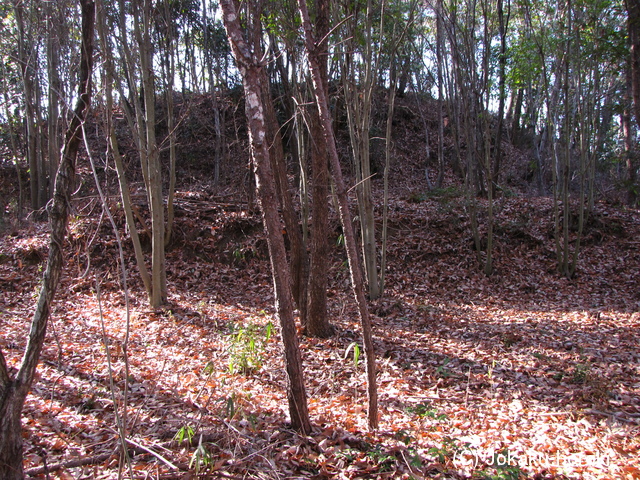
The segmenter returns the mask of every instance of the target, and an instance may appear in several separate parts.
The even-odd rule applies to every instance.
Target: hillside
[[[85,162],[79,172],[84,180],[66,249],[68,259],[40,367],[40,377],[28,399],[23,420],[28,474],[42,478],[117,478],[119,466],[114,401],[122,412],[123,392],[127,392],[127,431],[135,478],[499,478],[640,478],[640,365],[639,212],[600,200],[586,225],[576,278],[568,280],[556,272],[552,199],[534,196],[526,174],[528,157],[509,145],[503,192],[496,200],[495,274],[487,277],[478,266],[461,182],[448,171],[443,188],[428,191],[424,171],[427,161],[423,123],[432,124],[433,108],[409,98],[399,101],[395,136],[396,152],[391,178],[387,288],[383,299],[371,303],[378,368],[381,426],[379,432],[367,432],[364,366],[355,360],[353,343],[361,341],[337,219],[333,214],[329,312],[337,334],[326,340],[301,337],[313,434],[302,438],[287,428],[284,372],[274,312],[271,279],[259,214],[248,207],[247,150],[240,103],[229,106],[229,164],[223,167],[221,186],[211,186],[206,98],[190,101],[181,131],[175,236],[167,257],[170,304],[162,311],[149,311],[136,271],[131,245],[125,242],[131,310],[128,317],[119,277],[116,239],[94,196]],[[19,362],[47,249],[47,225],[30,221],[7,229],[0,239],[0,346],[11,366]],[[381,199],[381,179],[375,178],[376,199]],[[12,172],[8,170],[3,181],[9,193]],[[343,129],[340,150],[348,153]],[[107,171],[108,184],[114,186],[114,175]]]

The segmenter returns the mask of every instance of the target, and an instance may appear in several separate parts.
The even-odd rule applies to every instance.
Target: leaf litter
[[[451,479],[474,478],[640,478],[640,357],[637,334],[640,323],[637,275],[640,266],[638,213],[599,204],[586,234],[576,279],[568,280],[555,273],[551,203],[541,198],[499,198],[496,210],[496,273],[488,278],[479,270],[460,196],[395,197],[391,208],[387,291],[382,299],[372,303],[380,401],[380,431],[370,433],[366,427],[366,379],[362,362],[354,362],[354,345],[360,341],[356,310],[351,298],[343,251],[333,247],[328,310],[337,335],[325,340],[301,337],[309,407],[315,429],[305,437],[288,429],[282,354],[275,322],[269,266],[258,217],[194,199],[193,194],[178,196],[175,244],[167,253],[170,300],[164,311],[150,311],[135,273],[133,255],[127,244],[132,303],[128,346],[123,344],[126,328],[124,302],[118,279],[116,247],[106,227],[88,248],[92,266],[85,275],[87,256],[81,254],[96,227],[90,217],[75,220],[67,247],[68,263],[56,300],[36,382],[26,402],[23,419],[26,473],[35,478],[117,478],[121,465],[114,410],[122,414],[127,390],[126,424],[132,468],[136,478],[430,478]],[[20,361],[46,251],[47,229],[37,225],[0,238],[0,343],[11,368]],[[95,291],[96,276],[101,284],[103,318],[106,334],[103,338]],[[335,225],[330,238],[335,244],[340,230]],[[115,405],[110,392],[110,377],[114,381]],[[110,373],[105,352],[108,347],[112,364]]]

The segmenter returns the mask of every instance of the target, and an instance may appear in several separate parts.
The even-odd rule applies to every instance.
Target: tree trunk
[[[347,43],[348,53],[344,53],[343,70],[342,75],[350,138],[353,153],[356,176],[356,185],[364,267],[370,299],[376,299],[380,296],[379,285],[380,285],[377,261],[378,256],[375,231],[374,205],[372,192],[370,148],[370,135],[372,104],[379,55],[373,56],[373,1],[367,0],[363,30],[364,38],[364,51],[356,52],[355,33],[350,34],[351,42]],[[353,22],[355,31],[358,20],[355,16]],[[319,59],[322,53],[316,52]],[[357,60],[361,56],[361,61]]]
[[[438,0],[436,8],[436,53],[437,73],[438,95],[438,144],[437,148],[438,166],[439,169],[436,181],[436,188],[442,188],[444,177],[444,171],[445,167],[444,158],[444,123],[445,121],[443,107],[444,100],[443,83],[443,51],[444,46],[443,31],[443,0]]]
[[[142,9],[142,35],[139,43],[140,51],[140,67],[143,85],[146,141],[145,163],[148,170],[149,194],[152,225],[152,295],[150,304],[151,308],[159,308],[167,301],[167,292],[165,262],[165,241],[164,206],[162,188],[162,179],[158,145],[156,139],[155,129],[156,125],[155,114],[155,84],[153,70],[153,50],[151,35],[153,9],[151,0],[145,0]]]
[[[35,89],[34,80],[36,73],[34,64],[36,57],[33,47],[33,40],[31,36],[31,28],[26,31],[24,1],[14,0],[14,9],[16,22],[18,30],[18,54],[20,61],[24,96],[25,122],[27,153],[29,168],[31,209],[36,210],[40,208],[39,199],[38,150],[35,99]]]
[[[624,150],[627,173],[627,203],[630,207],[635,205],[638,197],[635,185],[636,179],[636,166],[634,160],[634,145],[633,140],[635,130],[632,125],[631,120],[632,92],[632,78],[629,66],[626,73],[627,86],[623,111],[620,116],[620,121],[623,138]]]
[[[60,21],[60,15],[56,15],[58,5],[52,1],[47,7],[49,19],[47,23],[48,32],[47,45],[47,56],[49,63],[47,68],[49,85],[48,90],[48,116],[47,125],[48,133],[49,186],[50,190],[47,195],[50,199],[52,197],[54,180],[57,171],[60,148],[59,129],[59,100],[61,96],[62,88],[59,71],[61,42],[59,28],[61,28]]]
[[[327,150],[319,117],[317,111],[311,111],[310,116],[310,137],[312,184],[312,203],[311,207],[313,220],[311,234],[311,259],[308,286],[308,303],[307,322],[305,326],[305,333],[311,336],[323,338],[331,336],[334,330],[327,318],[328,255],[329,251],[327,236],[328,226],[328,205],[329,183],[328,166],[326,154]]]
[[[109,144],[116,168],[124,213],[128,230],[133,244],[137,267],[149,300],[152,293],[151,278],[145,263],[144,256],[134,216],[132,202],[124,167],[117,139],[114,122],[111,116],[113,105],[112,85],[113,81],[113,59],[108,44],[104,6],[101,3],[98,12],[97,28],[103,54],[104,76],[105,106],[107,118],[107,134]]]
[[[640,126],[640,2],[637,0],[626,0],[625,4],[628,14],[628,23],[627,23],[630,46],[630,58],[632,82],[632,92],[635,118],[638,126]]]
[[[502,160],[502,143],[504,116],[506,93],[506,70],[507,56],[506,52],[507,44],[507,32],[510,13],[510,0],[507,0],[507,8],[506,19],[503,7],[503,0],[498,0],[498,11],[500,35],[499,75],[499,96],[498,125],[496,130],[495,149],[495,159],[493,164],[492,183],[489,187],[494,192],[494,185],[498,184]]]
[[[322,130],[322,126],[317,109],[311,108],[309,114],[312,191],[312,200],[311,211],[313,220],[311,236],[311,259],[308,283],[308,304],[307,321],[304,332],[308,335],[323,338],[331,336],[334,330],[327,318],[327,310],[328,258],[329,248],[327,234],[329,222],[328,215],[329,174],[327,156],[327,147]],[[317,37],[325,40],[318,46],[319,54],[319,67],[324,91],[328,96],[327,65],[327,35],[329,31],[329,2],[325,0],[316,0],[316,27]]]
[[[268,78],[263,68],[261,74],[262,102],[263,100],[267,143],[269,147],[269,156],[274,174],[276,192],[279,199],[286,230],[290,243],[290,268],[292,287],[292,294],[298,308],[302,324],[306,323],[307,308],[306,301],[307,291],[308,261],[306,249],[303,240],[298,217],[295,211],[288,184],[285,158],[282,143],[282,139],[275,109],[270,95]],[[260,39],[258,39],[253,48],[258,52]]]
[[[174,206],[176,179],[176,163],[177,159],[176,144],[176,127],[174,103],[175,58],[176,54],[173,38],[173,28],[168,28],[165,41],[164,50],[164,55],[165,95],[167,110],[167,125],[169,141],[169,183],[167,203],[167,218],[164,239],[164,246],[167,247],[171,241],[174,221]],[[169,2],[165,2],[164,7],[164,18],[168,26],[172,25],[171,12],[170,14]]]
[[[68,219],[70,197],[72,193],[76,159],[81,139],[81,126],[84,121],[91,99],[91,75],[93,56],[93,35],[95,15],[95,6],[92,0],[80,0],[82,11],[82,40],[79,94],[78,99],[70,125],[65,138],[65,144],[55,182],[53,202],[49,211],[51,230],[48,260],[36,308],[32,321],[27,345],[18,373],[12,378],[9,374],[4,357],[0,350],[0,477],[4,480],[23,479],[23,450],[20,417],[24,402],[34,379],[36,369],[44,341],[52,304],[62,272],[63,258],[62,247],[65,241]]]
[[[286,370],[288,379],[287,392],[290,417],[293,428],[307,434],[311,429],[304,383],[302,362],[293,313],[290,278],[285,249],[278,212],[274,178],[271,166],[266,138],[266,130],[263,105],[261,99],[261,64],[255,53],[250,51],[241,30],[237,11],[233,0],[222,0],[223,18],[230,45],[243,80],[246,103],[246,112],[257,187],[270,256],[277,310],[283,338]]]
[[[630,46],[630,61],[631,83],[631,89],[633,100],[634,111],[636,122],[636,126],[640,128],[640,2],[637,0],[626,0],[625,3],[628,14],[628,30]],[[627,155],[628,187],[628,196],[627,200],[630,205],[635,205],[638,197],[636,184],[637,176],[637,165],[634,159],[634,152],[632,148]]]
[[[324,138],[327,146],[331,168],[336,187],[336,194],[338,198],[340,218],[342,224],[350,271],[352,286],[361,321],[367,373],[368,411],[368,421],[370,429],[376,429],[378,425],[377,392],[375,357],[369,313],[364,290],[364,283],[351,216],[347,191],[340,166],[326,93],[322,85],[322,77],[310,20],[306,0],[298,0],[305,37],[305,47],[310,68],[317,105],[322,125]]]
[[[517,146],[520,141],[520,121],[522,114],[522,105],[524,97],[524,88],[519,88],[516,93],[515,105],[514,105],[512,117],[511,133],[512,143]]]

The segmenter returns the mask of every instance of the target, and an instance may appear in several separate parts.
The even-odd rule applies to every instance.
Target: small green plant
[[[540,352],[535,352],[531,355],[533,355],[533,357],[539,360],[546,361],[550,361],[551,359],[551,357]]]
[[[421,203],[425,201],[428,197],[428,195],[423,192],[411,192],[408,198],[408,202],[411,203]]]
[[[409,460],[409,462],[408,462],[410,466],[419,470],[423,469],[423,460],[421,456],[415,449],[411,448],[410,447],[407,451]]]
[[[489,464],[490,468],[478,472],[473,476],[478,476],[484,480],[517,480],[521,478],[525,478],[524,474],[517,464],[517,459],[511,456],[507,448],[497,453],[494,453]],[[495,469],[495,473],[491,471]]]
[[[341,234],[337,237],[336,244],[338,247],[342,247],[345,245],[345,241],[344,234]]]
[[[233,252],[233,256],[235,260],[235,261],[240,263],[244,261],[245,259],[245,254],[242,249],[238,248],[236,248]]]
[[[452,376],[450,369],[446,366],[451,362],[451,358],[446,357],[443,362],[436,370],[436,376],[442,377],[443,378],[447,378]]]
[[[237,373],[250,374],[256,372],[261,368],[266,344],[272,337],[274,327],[272,323],[268,322],[266,326],[262,327],[256,324],[252,323],[242,327],[238,330],[231,333],[229,363],[229,371],[233,374]]]
[[[407,430],[403,429],[400,429],[394,433],[394,438],[404,443],[405,445],[409,445],[414,439]]]
[[[385,451],[379,446],[375,446],[372,450],[367,451],[366,456],[370,459],[377,464],[378,468],[382,471],[386,471],[390,469],[395,461],[395,457],[391,454]]]
[[[456,445],[456,439],[445,437],[441,446],[439,447],[432,447],[426,451],[431,455],[436,458],[439,463],[443,464],[447,462],[447,460],[453,457],[458,448]]]
[[[577,384],[582,384],[586,383],[589,377],[590,370],[591,368],[591,364],[587,362],[588,363],[581,363],[574,366],[571,379],[571,382]]]
[[[200,315],[204,315],[205,309],[206,311],[207,303],[204,301],[206,300],[200,300],[197,305],[197,310]]]
[[[195,433],[194,429],[189,425],[183,425],[176,433],[172,439],[180,444],[186,440],[189,443],[191,443]]]
[[[199,440],[198,446],[192,455],[189,465],[189,469],[194,469],[197,475],[199,474],[202,467],[206,467],[205,468],[211,464],[213,460],[210,454],[204,445],[202,441],[202,434]]]
[[[265,327],[265,342],[269,342],[273,333],[274,327],[272,322],[270,320]]]
[[[230,420],[234,417],[236,412],[235,403],[235,393],[233,393],[226,399],[225,406],[225,414],[226,418]]]
[[[446,414],[439,414],[436,409],[431,406],[429,402],[423,402],[413,406],[406,408],[407,413],[414,414],[420,417],[427,418],[431,418],[438,421],[442,421],[448,418]]]
[[[213,361],[209,361],[205,366],[203,369],[203,374],[206,375],[210,375],[214,372],[215,368],[215,363],[214,365]]]
[[[353,359],[354,367],[357,368],[359,363],[360,353],[360,349],[359,345],[355,342],[352,342],[347,348],[344,355],[344,359],[346,360],[348,356],[350,351],[353,350]]]
[[[347,447],[342,450],[336,452],[335,457],[338,460],[343,460],[347,463],[351,463],[358,457],[359,451],[351,447]]]
[[[462,196],[462,192],[453,186],[448,187],[440,188],[435,188],[430,190],[425,193],[425,197],[432,198],[439,198],[443,201],[447,201],[452,199],[457,198]]]

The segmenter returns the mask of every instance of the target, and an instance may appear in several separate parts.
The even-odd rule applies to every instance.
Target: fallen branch
[[[81,467],[83,466],[100,464],[106,461],[118,452],[118,450],[114,450],[113,452],[94,456],[71,460],[51,465],[47,465],[28,469],[25,470],[25,475],[33,477],[58,471],[63,469]]]
[[[619,421],[635,425],[640,425],[640,421],[633,418],[625,418],[629,416],[633,416],[633,414],[628,414],[625,412],[609,413],[594,409],[588,409],[584,413],[595,415],[608,417]]]
[[[145,452],[150,454],[158,459],[174,470],[180,470],[180,468],[172,463],[164,457],[158,453],[143,445],[136,442],[129,438],[125,438],[126,442],[127,442],[136,447],[143,450]]]

